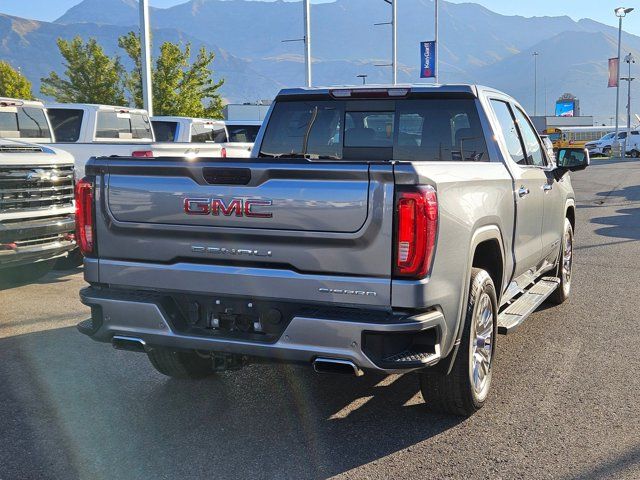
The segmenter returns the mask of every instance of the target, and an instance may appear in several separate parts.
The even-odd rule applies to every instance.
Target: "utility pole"
[[[627,142],[630,138],[631,126],[631,82],[635,79],[631,75],[631,64],[635,63],[635,59],[630,52],[625,58],[625,62],[628,63],[628,77],[623,77],[620,79],[628,82],[628,88],[627,111],[627,126],[625,142],[625,154]]]
[[[438,85],[439,79],[439,59],[440,61],[439,52],[439,0],[434,0],[435,14],[434,13],[435,23],[435,57],[436,55],[435,63],[434,82]]]
[[[149,9],[148,0],[139,0],[140,16],[140,31],[142,79],[143,106],[150,116],[153,116],[153,96],[152,89],[151,66],[150,32],[149,19]]]
[[[397,19],[397,0],[383,0],[392,6],[392,20],[389,22],[385,22],[375,23],[374,26],[391,25],[392,29],[392,60],[390,64],[377,64],[374,66],[383,67],[392,67],[392,82],[394,85],[397,84]]]
[[[304,37],[302,38],[282,40],[281,43],[298,42],[304,42],[305,51],[304,49],[305,56],[305,80],[307,88],[312,86],[312,68],[311,45],[311,23],[310,0],[303,0],[303,9]]]
[[[633,8],[618,7],[614,11],[619,20],[617,56],[617,74],[616,97],[615,136],[612,145],[612,150],[615,150],[615,155],[625,156],[620,154],[620,148],[618,135],[619,133],[619,101],[620,79],[620,57],[621,47],[622,25],[623,18],[629,13],[635,9]]]
[[[534,116],[537,116],[537,64],[537,60],[539,53],[537,52],[533,52],[534,62]]]
[[[397,84],[398,64],[397,59],[397,0],[392,0],[392,45],[393,83],[394,85]]]
[[[306,79],[307,87],[312,87],[312,69],[311,62],[312,64],[311,49],[311,27],[310,4],[310,0],[304,0],[304,12],[305,34],[305,55],[306,75]]]

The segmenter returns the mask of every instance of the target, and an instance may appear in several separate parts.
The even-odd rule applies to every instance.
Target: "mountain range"
[[[617,29],[588,19],[575,21],[568,17],[526,17],[500,15],[477,4],[441,2],[441,81],[487,84],[512,94],[532,113],[552,112],[555,100],[566,91],[580,97],[582,115],[594,115],[597,121],[609,123],[614,110],[615,90],[607,88],[607,59],[616,55]],[[303,35],[301,2],[234,0],[191,0],[173,7],[150,9],[154,52],[164,40],[191,42],[196,48],[203,46],[215,52],[214,77],[225,78],[223,94],[229,102],[243,102],[274,97],[279,88],[304,84],[302,42],[282,43],[287,39],[300,39]],[[312,6],[312,48],[314,85],[352,84],[359,82],[357,75],[366,73],[369,84],[389,82],[391,69],[375,65],[390,62],[390,25],[373,26],[390,20],[390,6],[382,0],[337,0]],[[38,89],[41,78],[53,70],[61,72],[63,68],[55,42],[56,38],[96,37],[109,54],[122,54],[117,47],[117,37],[138,27],[138,5],[136,0],[84,0],[53,22],[42,22],[0,14],[0,56],[25,73]],[[419,82],[419,42],[434,37],[433,0],[402,0],[398,6],[399,82]],[[624,33],[623,38],[624,53],[630,51],[640,59],[640,37]],[[534,109],[534,52],[538,53],[538,105]],[[640,111],[640,102],[633,101],[634,111]]]

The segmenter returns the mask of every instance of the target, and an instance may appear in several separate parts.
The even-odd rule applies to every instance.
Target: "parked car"
[[[89,236],[79,239],[85,254],[85,277],[90,286],[81,291],[82,302],[91,307],[92,317],[77,326],[82,333],[118,348],[145,352],[156,369],[167,376],[197,378],[240,367],[253,358],[309,364],[318,372],[361,375],[367,370],[388,373],[417,372],[425,401],[435,409],[468,416],[484,405],[492,380],[497,333],[513,332],[545,299],[560,304],[569,297],[572,281],[575,198],[568,172],[586,168],[590,159],[585,149],[560,149],[555,166],[523,109],[514,99],[496,90],[472,85],[384,87],[291,89],[282,91],[258,135],[252,158],[188,162],[177,159],[102,158],[89,160],[86,177],[79,183],[77,202]]]
[[[194,147],[198,144],[205,148],[216,149],[215,154],[209,156],[222,157],[228,156],[237,157],[249,157],[253,145],[253,141],[240,144],[236,141],[231,142],[225,122],[218,120],[172,116],[158,116],[151,119],[156,139],[160,142],[178,143],[189,144]],[[245,140],[250,137],[245,136],[240,139]],[[240,137],[240,133],[233,138]]]
[[[611,156],[613,143],[616,136],[615,133],[609,133],[598,140],[594,142],[588,142],[585,147],[591,155],[596,156],[596,155]],[[620,143],[626,142],[626,153],[637,159],[640,154],[640,131],[632,130],[628,139],[626,130],[618,133],[618,139]]]
[[[204,156],[213,157],[220,156],[219,148],[208,145],[183,145],[165,142],[156,142],[148,115],[145,110],[126,107],[86,104],[47,104],[46,108],[54,130],[56,146],[69,152],[74,156],[77,175],[82,178],[86,161],[93,156],[131,156],[145,158],[168,156],[184,156],[191,157]]]
[[[52,141],[51,127],[40,103],[16,99],[0,98],[0,276],[8,275],[7,269],[29,265],[52,266],[54,261],[67,259],[76,247],[74,232],[74,212],[73,158],[67,153],[47,145],[38,145],[23,140],[27,139],[47,143]]]

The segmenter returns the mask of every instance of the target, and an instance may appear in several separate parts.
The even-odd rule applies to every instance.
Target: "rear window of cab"
[[[276,103],[266,128],[259,156],[264,157],[298,157],[322,160],[389,160],[414,161],[489,161],[487,148],[475,101],[471,98],[422,98],[418,99],[387,100],[289,100]]]

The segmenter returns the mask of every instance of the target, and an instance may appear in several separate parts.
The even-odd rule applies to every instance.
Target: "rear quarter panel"
[[[419,281],[396,280],[392,281],[392,305],[397,308],[421,308],[438,305],[443,311],[447,324],[443,346],[451,348],[466,302],[471,265],[476,244],[489,238],[497,238],[503,250],[504,279],[501,286],[496,285],[497,290],[503,291],[513,267],[511,252],[514,223],[514,202],[512,180],[510,174],[501,162],[416,162],[412,164],[398,164],[395,171],[397,185],[406,184],[433,185],[437,192],[439,208],[439,220],[436,249],[432,269],[429,276]]]

